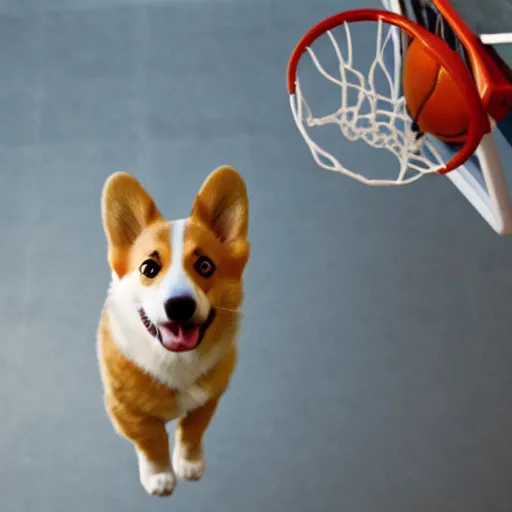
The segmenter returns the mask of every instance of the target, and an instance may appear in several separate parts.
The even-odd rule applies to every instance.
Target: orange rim
[[[438,59],[440,63],[450,75],[454,77],[467,103],[469,115],[470,116],[466,142],[457,154],[440,169],[437,173],[444,174],[458,168],[474,154],[483,136],[491,130],[487,114],[473,79],[458,54],[450,49],[446,43],[423,27],[407,18],[388,11],[373,9],[357,9],[342,12],[327,18],[313,26],[298,42],[289,59],[287,73],[287,84],[288,92],[291,96],[295,95],[297,71],[300,59],[308,47],[312,45],[314,41],[327,32],[343,24],[370,21],[381,21],[398,27],[403,30],[412,38],[419,40],[433,57]]]

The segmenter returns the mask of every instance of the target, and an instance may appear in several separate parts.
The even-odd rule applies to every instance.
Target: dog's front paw
[[[139,466],[139,470],[140,482],[148,494],[155,496],[170,496],[176,487],[176,478],[172,469],[172,468],[153,463],[152,461],[147,458],[143,452],[137,451]]]
[[[141,475],[141,482],[147,493],[154,496],[170,496],[173,492],[176,486],[176,479],[173,473],[169,471],[152,474]]]
[[[193,458],[187,458],[183,449],[177,446],[174,451],[173,456],[173,465],[175,473],[179,478],[192,481],[197,481],[201,479],[205,471],[205,465],[204,458],[202,454]]]

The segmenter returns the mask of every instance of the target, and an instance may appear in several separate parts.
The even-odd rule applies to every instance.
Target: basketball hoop
[[[358,9],[337,14],[322,21],[309,30],[300,40],[291,55],[287,72],[287,83],[292,113],[298,129],[308,146],[316,163],[323,168],[341,173],[369,185],[401,185],[411,183],[427,174],[445,174],[459,167],[475,153],[483,136],[490,131],[490,124],[473,79],[457,54],[441,39],[407,18],[390,12],[371,9]],[[402,62],[401,53],[404,41],[418,41],[427,53],[437,60],[447,73],[455,80],[462,96],[465,100],[469,116],[466,139],[456,154],[446,163],[430,142],[432,136],[419,132],[409,113],[402,89]],[[337,126],[344,137],[350,141],[362,141],[372,148],[388,150],[398,161],[398,172],[389,179],[371,178],[342,164],[339,159],[313,139],[312,133],[314,129],[325,125]],[[321,76],[339,89],[339,100],[336,104],[336,110],[326,115],[315,115],[306,100],[299,76],[299,67],[306,54],[310,59],[315,69]],[[354,54],[353,27],[362,22],[371,22],[375,33],[375,55],[366,73],[359,69]],[[322,59],[312,47],[313,43],[322,37],[328,40],[330,51],[335,55],[337,62],[336,74],[322,66]],[[341,30],[344,46],[332,31],[337,28]]]

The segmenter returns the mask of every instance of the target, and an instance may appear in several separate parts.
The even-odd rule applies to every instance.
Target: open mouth
[[[215,316],[215,311],[212,307],[205,322],[201,324],[183,324],[175,322],[169,322],[156,325],[151,322],[141,307],[139,313],[142,321],[149,333],[161,343],[163,347],[172,352],[184,352],[193,350],[199,346],[208,328],[211,324]]]

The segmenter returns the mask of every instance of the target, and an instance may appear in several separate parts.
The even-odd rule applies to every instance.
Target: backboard
[[[470,61],[463,45],[455,32],[450,29],[450,21],[441,13],[443,7],[454,10],[464,23],[485,45],[493,61],[497,63],[501,71],[512,81],[512,2],[508,0],[422,0],[381,0],[386,9],[416,21],[441,37],[455,49],[470,68]],[[512,209],[510,200],[509,185],[512,181],[512,115],[511,111],[497,119],[491,119],[492,131],[489,137],[485,137],[475,155],[460,168],[446,175],[475,208],[500,235],[512,234]],[[453,148],[439,141],[435,141],[436,147],[448,157],[453,152]]]

